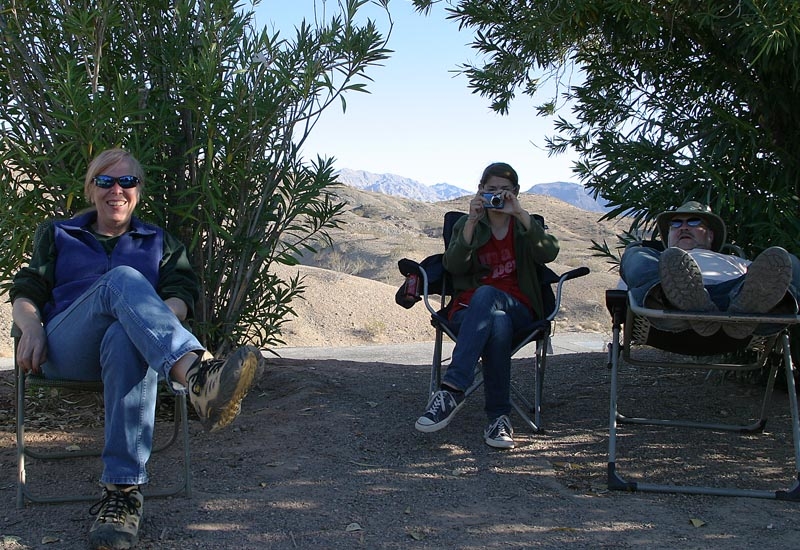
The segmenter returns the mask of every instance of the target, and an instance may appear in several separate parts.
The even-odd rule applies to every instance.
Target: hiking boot
[[[505,415],[501,415],[491,422],[484,432],[484,438],[486,443],[490,446],[495,448],[508,449],[514,448],[515,444],[513,438],[513,429],[509,418]]]
[[[732,313],[752,313],[757,314],[770,312],[784,297],[792,280],[793,269],[791,259],[787,251],[780,247],[770,247],[757,256],[748,269],[738,293],[731,302],[728,311]],[[743,339],[751,335],[756,327],[757,323],[729,323],[722,328],[726,333],[733,338]]]
[[[90,509],[90,514],[97,516],[89,532],[89,547],[93,550],[104,550],[127,549],[131,548],[138,542],[139,530],[143,515],[143,505],[144,499],[138,486],[122,488],[112,484],[106,484],[100,501],[93,505]]]
[[[661,281],[661,287],[669,303],[677,309],[684,311],[701,312],[708,312],[717,311],[716,305],[712,302],[708,293],[704,286],[701,270],[694,259],[685,251],[676,247],[670,247],[661,254],[659,262],[659,274]],[[711,336],[719,330],[720,322],[710,321],[689,320],[690,325],[693,330],[702,336]]]
[[[441,390],[434,393],[428,403],[426,412],[416,421],[415,428],[420,431],[428,433],[437,431],[447,426],[455,414],[461,407],[464,403],[464,396],[462,392],[452,392],[445,390]]]
[[[261,350],[252,346],[245,346],[238,349],[225,360],[197,360],[189,369],[186,376],[189,390],[189,398],[206,430],[212,432],[227,426],[239,415],[242,401],[253,384],[259,362],[262,358]]]

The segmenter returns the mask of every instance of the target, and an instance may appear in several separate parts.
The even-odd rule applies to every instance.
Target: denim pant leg
[[[660,281],[659,270],[659,261],[661,252],[653,248],[641,246],[635,246],[625,250],[622,256],[620,264],[620,275],[632,294],[636,304],[643,305],[647,293]]]
[[[451,386],[461,389],[467,389],[474,380],[474,370],[479,358],[483,357],[483,371],[486,415],[491,420],[510,411],[510,370],[513,333],[533,321],[532,316],[528,308],[509,295],[491,286],[482,286],[477,289],[470,302],[469,307],[456,313],[453,320],[458,336],[451,363],[443,377],[443,382]]]
[[[104,336],[100,351],[100,361],[104,386],[105,420],[105,445],[103,451],[104,470],[101,478],[101,482],[119,484],[144,484],[148,479],[146,468],[152,449],[158,382],[159,377],[156,371],[149,368],[125,333],[120,323],[116,322],[109,327]]]
[[[42,368],[45,377],[84,380],[103,380],[106,411],[106,435],[103,457],[105,469],[100,481],[121,484],[141,484],[147,481],[145,466],[151,452],[158,375],[166,378],[173,364],[186,353],[204,349],[195,337],[185,329],[143,276],[136,270],[122,266],[108,272],[66,310],[47,323],[48,359]]]

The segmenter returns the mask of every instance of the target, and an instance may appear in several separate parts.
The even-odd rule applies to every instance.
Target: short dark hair
[[[484,170],[480,180],[480,184],[483,185],[487,182],[489,178],[493,176],[503,178],[511,181],[515,188],[519,186],[517,173],[509,164],[501,162],[489,164]]]

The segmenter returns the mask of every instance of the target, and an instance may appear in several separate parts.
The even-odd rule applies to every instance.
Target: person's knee
[[[513,326],[513,322],[510,316],[504,311],[500,310],[496,310],[491,313],[491,325],[490,342],[495,342],[510,343],[513,337],[514,330]]]
[[[653,249],[645,247],[637,247],[626,250],[622,256],[620,266],[620,276],[626,283],[628,287],[635,288],[646,282],[658,280],[658,276],[659,252]]]
[[[105,275],[105,277],[121,280],[142,280],[146,279],[142,273],[133,267],[127,266],[117,266],[108,271]]]
[[[792,268],[792,292],[796,299],[798,298],[797,293],[800,292],[800,259],[793,254],[788,254],[791,260]]]
[[[476,315],[483,317],[491,313],[496,307],[498,295],[498,290],[489,285],[482,285],[476,288],[469,302],[469,310],[473,316]]]

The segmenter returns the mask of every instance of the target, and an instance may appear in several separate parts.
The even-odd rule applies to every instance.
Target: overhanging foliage
[[[608,200],[613,208],[607,218],[631,215],[633,232],[648,228],[656,213],[691,199],[705,201],[729,223],[729,238],[752,255],[775,243],[797,252],[796,237],[800,231],[798,188],[800,181],[800,3],[790,0],[762,2],[729,0],[575,0],[510,1],[456,0],[448,2],[448,16],[461,26],[475,30],[474,48],[486,56],[483,64],[463,67],[473,90],[489,99],[496,112],[507,113],[516,94],[536,96],[547,79],[559,82],[557,96],[542,99],[539,109],[542,116],[557,115],[557,135],[548,140],[554,155],[571,147],[580,156],[574,172],[593,194]],[[420,11],[428,8],[438,0],[412,0]],[[572,113],[560,112],[567,105]]]
[[[280,342],[280,328],[292,312],[290,301],[303,292],[301,280],[280,281],[269,269],[274,262],[294,264],[334,227],[341,206],[328,194],[336,179],[331,159],[304,160],[300,149],[321,113],[331,106],[344,105],[344,93],[365,90],[366,71],[388,57],[384,39],[373,20],[358,24],[355,17],[367,0],[342,1],[329,20],[300,24],[289,38],[253,28],[252,13],[241,11],[232,0],[197,0],[118,2],[107,0],[18,0],[0,10],[0,195],[2,244],[0,250],[0,280],[6,288],[13,274],[26,261],[35,224],[50,216],[67,217],[86,206],[82,196],[83,175],[91,157],[104,148],[121,145],[144,163],[147,175],[140,215],[167,228],[187,243],[203,287],[194,327],[204,344],[219,355],[246,341],[262,346]]]

